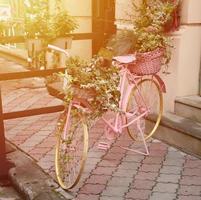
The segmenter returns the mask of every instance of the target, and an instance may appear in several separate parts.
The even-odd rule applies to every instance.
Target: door
[[[93,39],[92,49],[93,53],[93,54],[97,53],[101,46],[103,46],[108,37],[109,37],[116,32],[116,27],[114,23],[115,21],[115,0],[92,0],[92,32],[95,33],[96,33],[96,38]]]

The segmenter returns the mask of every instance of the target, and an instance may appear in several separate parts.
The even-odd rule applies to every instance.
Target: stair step
[[[165,114],[162,118],[160,126],[159,126],[154,135],[154,137],[167,143],[180,149],[185,152],[192,154],[201,158],[201,123],[182,117],[175,114],[169,113],[165,113]],[[151,123],[153,122],[148,122]]]
[[[193,95],[195,96],[192,96],[180,97],[175,100],[175,113],[180,116],[194,120],[201,123],[201,97],[199,96]]]

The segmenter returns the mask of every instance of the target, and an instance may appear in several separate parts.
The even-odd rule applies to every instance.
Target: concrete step
[[[196,95],[192,96],[188,96],[177,98],[175,101],[175,113],[180,116],[194,120],[201,123],[201,96],[197,96]]]
[[[162,118],[160,126],[159,126],[154,135],[154,137],[171,145],[180,149],[185,152],[189,153],[200,158],[201,158],[201,123],[182,117],[175,114],[169,113],[165,113],[165,114]],[[148,122],[151,123],[153,122]]]

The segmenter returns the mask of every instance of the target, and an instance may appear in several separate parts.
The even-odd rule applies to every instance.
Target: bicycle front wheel
[[[145,140],[146,140],[152,136],[156,130],[159,125],[162,116],[163,106],[163,97],[158,83],[152,78],[147,78],[138,82],[134,87],[131,92],[128,100],[126,112],[131,113],[135,112],[135,114],[132,118],[127,117],[127,122],[128,124],[136,118],[143,114],[143,112],[146,112],[146,114],[138,120],[136,122],[132,123],[127,127],[128,133],[131,138],[136,141],[138,140],[142,140],[142,139],[139,135],[139,125],[140,127],[143,132]]]
[[[62,114],[59,120],[57,130],[57,139],[55,159],[55,167],[57,179],[61,187],[66,190],[74,187],[78,182],[80,178],[83,171],[85,162],[87,157],[88,149],[88,129],[86,123],[82,120],[84,119],[74,114],[78,111],[74,107],[70,108],[70,106],[67,111]]]

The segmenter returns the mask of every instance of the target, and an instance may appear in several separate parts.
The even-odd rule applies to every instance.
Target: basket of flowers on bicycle
[[[140,75],[147,75],[154,74],[160,71],[163,62],[164,50],[165,49],[159,48],[158,48],[154,50],[149,52],[142,53],[138,53],[136,54],[136,58],[135,62],[132,63],[128,65],[129,70],[133,73]]]

